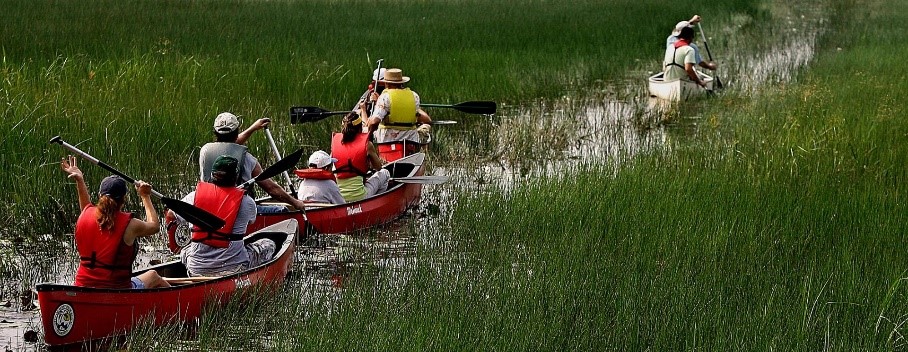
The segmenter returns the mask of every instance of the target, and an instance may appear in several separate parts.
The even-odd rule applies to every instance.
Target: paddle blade
[[[290,108],[290,119],[292,124],[298,124],[318,121],[333,115],[340,115],[349,113],[349,111],[330,111],[322,109],[318,107],[310,106],[297,106]]]
[[[302,157],[304,150],[300,149],[295,152],[285,157],[268,167],[261,173],[257,176],[255,178],[256,181],[270,178],[275,176],[296,166],[296,165]]]
[[[436,175],[432,176],[418,176],[395,178],[391,178],[390,181],[395,181],[401,183],[407,183],[428,184],[432,185],[445,183],[451,179],[447,176],[441,176]]]
[[[222,219],[202,209],[182,201],[166,197],[161,197],[162,203],[169,209],[180,216],[187,221],[205,230],[212,231],[218,230],[225,225],[225,220]]]
[[[469,101],[452,105],[440,104],[420,104],[421,107],[431,107],[452,108],[462,112],[474,114],[495,114],[497,110],[497,103],[490,101]]]

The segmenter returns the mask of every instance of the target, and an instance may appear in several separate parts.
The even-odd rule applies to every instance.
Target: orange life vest
[[[353,141],[345,144],[341,143],[343,133],[335,133],[332,137],[331,153],[332,157],[338,160],[335,164],[335,173],[337,179],[344,179],[356,176],[361,176],[365,177],[366,173],[369,169],[367,160],[368,156],[367,144],[370,135],[366,133],[359,134]]]
[[[93,204],[84,208],[77,221],[75,231],[75,238],[80,258],[80,264],[76,275],[74,284],[78,286],[108,288],[131,288],[132,265],[136,255],[137,246],[124,244],[123,235],[132,217],[132,213],[122,212],[117,213],[114,220],[114,227],[110,230],[102,230],[95,215],[97,207]]]
[[[293,171],[299,178],[304,179],[329,180],[336,181],[335,175],[330,171],[324,169],[314,168],[309,168],[305,169],[298,169]]]
[[[220,187],[208,182],[198,182],[194,200],[194,205],[215,215],[225,220],[225,225],[221,228],[215,231],[206,231],[194,226],[192,230],[192,241],[203,243],[212,247],[221,248],[228,248],[230,241],[241,240],[244,234],[233,234],[232,231],[244,194],[243,189],[232,187]]]

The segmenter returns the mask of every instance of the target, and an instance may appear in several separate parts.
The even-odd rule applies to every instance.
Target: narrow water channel
[[[339,298],[346,276],[358,270],[380,270],[405,283],[418,247],[446,248],[455,240],[446,236],[450,212],[455,208],[458,194],[465,192],[507,192],[509,186],[530,178],[569,172],[582,162],[613,160],[618,163],[638,154],[663,148],[670,139],[689,128],[696,129],[700,120],[695,107],[678,116],[676,108],[648,98],[645,82],[648,72],[660,69],[661,53],[653,52],[653,58],[621,81],[603,80],[600,87],[585,88],[559,100],[533,102],[518,106],[501,106],[498,116],[479,120],[477,128],[490,134],[479,147],[471,135],[476,131],[460,126],[437,126],[451,129],[438,134],[449,148],[474,152],[475,159],[468,162],[434,157],[431,173],[452,176],[450,184],[424,187],[422,204],[405,218],[365,235],[320,235],[312,237],[297,254],[295,272],[289,285],[305,287],[302,291],[318,297],[333,296]],[[773,35],[763,50],[755,50],[743,40],[736,39],[746,19],[732,19],[718,23],[708,18],[710,42],[725,42],[724,49],[712,53],[721,65],[717,73],[731,94],[752,95],[791,80],[796,72],[807,65],[814,56],[817,42],[828,16],[824,8],[809,1],[799,0],[773,6],[773,23],[767,25],[767,31]],[[50,241],[25,244],[0,240],[0,258],[11,258],[0,263],[0,347],[7,351],[41,349],[40,338],[40,318],[32,289],[37,282],[70,282],[76,268],[73,244]],[[143,243],[140,265],[172,259],[161,237]],[[709,104],[708,99],[695,104]]]

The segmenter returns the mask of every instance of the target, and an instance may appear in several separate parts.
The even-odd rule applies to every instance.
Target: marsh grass
[[[676,121],[666,125],[667,146],[622,162],[582,163],[562,173],[508,183],[499,179],[446,196],[444,233],[418,230],[406,256],[388,257],[369,252],[399,247],[354,246],[342,289],[325,289],[321,279],[297,278],[281,294],[209,313],[194,349],[220,349],[237,340],[240,347],[286,350],[331,348],[341,350],[821,350],[903,350],[906,300],[901,235],[905,233],[905,105],[896,93],[905,91],[904,47],[905,3],[880,0],[869,3],[835,2],[828,37],[820,38],[820,55],[808,73],[757,96],[727,95],[697,109],[700,122],[689,122],[689,110],[675,110]],[[191,187],[195,148],[208,140],[211,116],[224,109],[244,114],[245,125],[258,116],[282,116],[291,104],[346,108],[359,96],[376,57],[403,68],[427,103],[490,99],[515,105],[532,98],[552,99],[640,65],[631,60],[659,54],[667,25],[691,14],[666,11],[669,2],[451,2],[371,2],[353,1],[101,2],[96,5],[4,1],[3,64],[2,162],[11,166],[2,174],[5,232],[24,237],[68,232],[75,217],[73,192],[54,165],[63,153],[45,144],[55,134],[136,176],[152,175],[166,194],[181,194]],[[542,151],[535,137],[575,127],[569,113],[536,123],[516,109],[494,118],[467,122],[437,135],[459,138],[436,147],[435,157],[478,166],[485,160],[503,159],[516,165]],[[275,129],[280,145],[325,145],[336,120]],[[738,1],[715,4],[695,1],[690,8],[707,7],[746,26],[768,18],[762,2]],[[553,154],[576,135],[554,134]],[[92,188],[104,173],[85,165]],[[261,137],[251,144],[259,156],[269,154]],[[49,23],[78,23],[72,26],[33,25],[36,18]],[[498,133],[500,123],[522,132]],[[147,330],[173,340],[168,330]],[[460,170],[469,179],[487,176]]]

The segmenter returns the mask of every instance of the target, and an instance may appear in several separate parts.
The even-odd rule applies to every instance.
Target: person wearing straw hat
[[[378,143],[401,141],[405,140],[420,144],[426,144],[429,140],[431,118],[425,111],[420,108],[420,99],[417,93],[403,86],[409,81],[411,77],[404,76],[400,68],[389,68],[384,72],[384,76],[378,81],[384,84],[386,88],[378,98],[373,112],[367,123],[368,131],[374,134],[375,140]]]
[[[326,152],[322,150],[317,150],[308,158],[308,169],[295,170],[295,174],[301,179],[297,193],[297,197],[304,202],[337,204],[341,204],[345,202],[337,183],[335,176],[331,169],[338,160],[332,157]]]
[[[215,159],[222,155],[229,155],[240,161],[239,172],[239,184],[259,175],[264,170],[255,157],[249,153],[247,147],[243,144],[255,130],[263,128],[270,124],[270,119],[259,119],[251,126],[241,133],[239,132],[240,122],[237,116],[229,112],[224,112],[216,116],[213,127],[215,142],[204,144],[199,153],[200,181],[208,181],[211,176],[211,167]],[[273,198],[278,201],[289,204],[295,208],[302,210],[304,206],[303,202],[290,195],[279,185],[271,179],[263,179],[255,183]],[[283,210],[284,206],[259,206],[259,213],[275,212]]]
[[[669,52],[673,52],[675,44],[679,39],[679,35],[682,29],[686,27],[693,29],[702,19],[699,15],[695,15],[688,21],[682,21],[678,22],[673,30],[666,40],[666,56]],[[688,44],[694,51],[695,63],[699,66],[711,70],[715,70],[717,66],[716,62],[705,61],[702,59],[699,48],[692,40]]]
[[[158,215],[150,199],[151,186],[143,181],[135,181],[135,187],[145,210],[145,220],[134,218],[132,213],[122,211],[128,191],[127,182],[118,176],[111,175],[102,180],[99,189],[98,204],[92,204],[82,171],[78,168],[75,156],[67,156],[61,162],[61,168],[76,184],[81,212],[75,227],[75,241],[80,260],[74,283],[75,286],[106,288],[130,288],[135,289],[165,287],[171,287],[155,270],[148,270],[140,275],[132,276],[132,266],[138,251],[138,238],[158,234],[160,223]]]
[[[364,109],[360,109],[360,113],[351,112],[346,115],[342,122],[342,132],[332,135],[331,156],[335,161],[335,175],[340,192],[346,202],[352,202],[384,192],[387,188],[390,177],[390,171],[381,167],[384,163],[373,143],[369,139],[369,134],[363,132],[363,121],[366,117]]]

